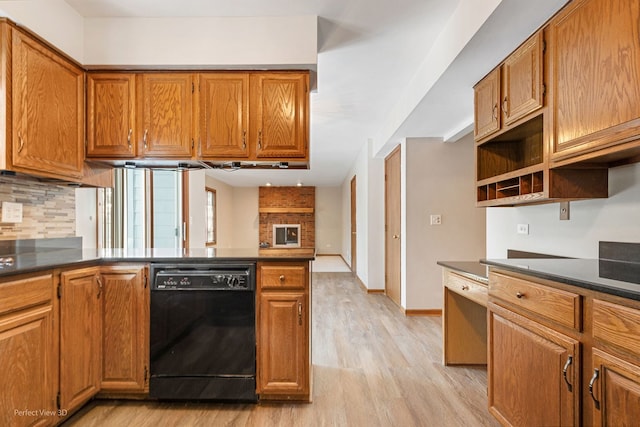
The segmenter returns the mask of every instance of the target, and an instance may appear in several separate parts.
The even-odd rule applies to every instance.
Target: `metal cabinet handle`
[[[525,295],[525,294],[521,292],[517,292],[516,295],[517,298],[520,299],[524,297]]]
[[[259,130],[258,135],[258,148],[261,149],[262,147],[262,132],[263,131]]]
[[[285,281],[285,277],[284,275],[280,275],[279,278],[280,281],[283,282]]]
[[[19,142],[18,153],[19,153],[23,150],[24,146],[24,142],[22,137],[20,133],[18,131],[18,138]]]
[[[243,130],[242,139],[242,145],[243,149],[246,149],[246,130]]]
[[[507,106],[507,97],[505,96],[502,103],[502,110],[505,115],[508,115]]]
[[[567,372],[568,368],[572,363],[573,362],[573,358],[570,354],[563,368],[563,377],[566,384],[569,392],[572,392],[572,385],[569,381],[567,376]]]
[[[127,141],[129,149],[131,149],[132,145],[131,144],[131,138],[133,130],[131,127],[128,132]]]
[[[147,139],[148,131],[146,128],[143,135],[143,140],[145,150],[147,147]]]
[[[99,299],[101,295],[103,286],[102,282],[100,278],[100,276],[96,276],[96,281],[98,285],[98,288],[97,299]]]
[[[593,401],[594,401],[595,408],[599,410],[600,408],[600,403],[595,397],[593,391],[593,387],[596,381],[599,377],[599,369],[595,368],[594,371],[593,375],[589,383],[589,392]]]
[[[298,324],[301,325],[302,325],[302,302],[298,302]]]
[[[461,289],[464,291],[465,291],[469,290],[469,286],[467,285],[463,285]]]
[[[498,109],[498,104],[496,103],[493,108],[492,111],[492,118],[495,120],[499,119],[498,118],[498,113],[497,115]]]

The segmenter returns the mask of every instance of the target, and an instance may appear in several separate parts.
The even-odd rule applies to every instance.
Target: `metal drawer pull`
[[[525,294],[521,292],[517,292],[516,295],[517,298],[520,299],[524,297],[525,295]]]
[[[573,358],[570,354],[563,368],[563,374],[564,380],[567,385],[568,391],[572,393],[572,384],[568,381],[567,374],[568,367],[572,364]]]
[[[284,275],[280,275],[279,278],[280,281],[283,282],[285,281],[285,277]]]
[[[594,401],[595,408],[599,410],[600,408],[600,403],[595,397],[593,393],[593,388],[594,384],[599,377],[599,369],[595,368],[594,371],[593,375],[589,383],[589,392],[593,401]]]
[[[469,286],[467,285],[463,285],[462,288],[463,291],[465,291],[469,290]]]

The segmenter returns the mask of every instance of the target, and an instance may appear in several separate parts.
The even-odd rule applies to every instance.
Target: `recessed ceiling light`
[[[298,181],[296,185],[299,187],[301,187],[303,185],[301,181]]]
[[[272,185],[271,182],[267,182],[266,185],[267,186],[271,186]]]

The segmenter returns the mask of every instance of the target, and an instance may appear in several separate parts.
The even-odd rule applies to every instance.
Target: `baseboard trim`
[[[386,290],[382,289],[368,289],[365,285],[355,273],[354,276],[358,283],[362,289],[364,291],[368,294],[384,294]]]
[[[367,293],[370,294],[385,294],[385,290],[383,289],[367,289]]]
[[[442,316],[442,309],[403,309],[405,316]]]

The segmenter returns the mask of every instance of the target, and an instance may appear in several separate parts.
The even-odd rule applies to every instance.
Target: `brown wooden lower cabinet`
[[[58,359],[55,349],[53,279],[51,272],[47,272],[29,276],[0,281],[0,365],[3,371],[0,377],[0,426],[44,426],[51,425],[57,421],[56,395],[57,389],[57,363]]]
[[[149,327],[149,292],[146,267],[139,265],[101,266],[100,275],[103,286],[103,294],[101,310],[102,320],[102,364],[100,390],[102,394],[144,394],[148,391]]]
[[[630,426],[637,425],[640,421],[640,365],[627,362],[603,351],[593,348],[593,374],[588,383],[594,422],[594,426]]]
[[[579,374],[575,366],[580,366],[579,344],[577,340],[490,303],[489,308],[489,339],[491,348],[488,373],[489,393],[489,410],[503,425],[526,426],[564,426],[577,425],[579,421],[579,389],[576,380]]]
[[[588,425],[617,427],[637,425],[640,418],[640,308],[640,301],[623,298],[492,267],[489,274],[488,328],[489,342],[488,385],[490,412],[504,425],[525,426],[529,425],[546,426]]]
[[[60,308],[60,373],[59,406],[61,410],[71,412],[81,406],[98,392],[100,387],[101,343],[101,298],[103,298],[103,288],[98,276],[99,272],[99,267],[91,267],[82,269],[62,272],[60,276],[59,302]]]
[[[310,400],[310,377],[311,373],[310,350],[310,312],[309,271],[308,262],[289,262],[285,263],[267,262],[259,262],[258,267],[258,291],[257,342],[257,391],[262,400]]]

